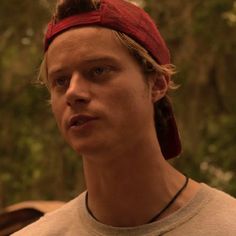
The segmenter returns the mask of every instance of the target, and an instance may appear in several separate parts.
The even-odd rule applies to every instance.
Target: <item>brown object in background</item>
[[[12,205],[4,209],[4,212],[0,214],[0,236],[6,236],[11,234],[21,229],[31,223],[32,223],[40,218],[40,217],[49,212],[55,210],[64,204],[64,202],[56,201],[25,201],[27,202],[23,202],[16,204]]]

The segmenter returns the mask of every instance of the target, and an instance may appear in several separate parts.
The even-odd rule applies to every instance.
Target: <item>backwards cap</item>
[[[44,51],[46,52],[53,40],[55,38],[62,33],[74,27],[81,27],[95,25],[115,30],[124,33],[138,43],[148,51],[152,57],[156,60],[158,64],[163,65],[170,63],[170,56],[169,51],[163,39],[154,22],[146,12],[140,8],[124,0],[101,0],[100,5],[98,9],[83,13],[81,13],[67,17],[58,22],[51,21],[48,25],[45,37]],[[164,136],[157,131],[157,135],[160,143],[161,149],[165,159],[169,159],[178,155],[181,151],[181,144],[176,124],[171,105],[168,99],[165,97],[166,103],[164,115],[167,125],[166,124],[167,129]],[[168,83],[170,78],[166,78]]]

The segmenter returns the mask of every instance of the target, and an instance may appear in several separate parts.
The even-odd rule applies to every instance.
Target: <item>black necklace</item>
[[[178,191],[166,206],[159,212],[149,221],[146,223],[151,223],[155,221],[170,207],[175,201],[178,197],[183,191],[187,186],[188,184],[189,178],[187,177],[185,177],[185,181],[184,184]],[[86,192],[85,201],[86,207],[91,216],[96,220],[97,220],[96,218],[91,211],[88,206],[88,192]]]
[[[185,177],[185,181],[184,184],[178,191],[166,206],[159,212],[149,221],[146,223],[151,223],[155,221],[170,207],[175,201],[187,186],[188,184],[189,178],[187,177]]]

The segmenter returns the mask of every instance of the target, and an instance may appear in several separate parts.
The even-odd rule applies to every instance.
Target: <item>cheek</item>
[[[151,107],[152,105],[150,97],[147,90],[145,89],[135,89],[133,88],[129,89],[123,88],[119,87],[121,88],[112,89],[113,93],[109,94],[109,99],[106,100],[110,102],[109,103],[110,111],[114,117],[121,119],[119,120],[126,119],[128,123],[129,118],[131,120],[139,116],[139,117],[144,115],[147,111],[149,106]]]
[[[56,121],[59,128],[61,128],[61,126],[63,115],[63,106],[60,101],[59,99],[54,99],[56,98],[51,97],[51,109]]]

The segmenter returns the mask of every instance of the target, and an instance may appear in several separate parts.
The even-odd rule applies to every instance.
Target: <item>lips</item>
[[[70,118],[69,122],[68,123],[68,128],[79,127],[89,122],[97,119],[97,117],[95,117],[87,115],[82,115],[82,114],[80,115],[76,115]]]

